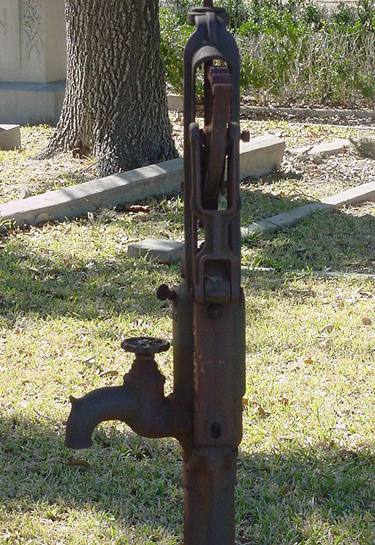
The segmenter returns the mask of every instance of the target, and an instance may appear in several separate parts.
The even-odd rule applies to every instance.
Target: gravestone
[[[64,0],[0,0],[0,123],[36,123],[45,122],[54,123],[58,119],[64,94],[64,82],[66,75],[66,44],[64,6]]]

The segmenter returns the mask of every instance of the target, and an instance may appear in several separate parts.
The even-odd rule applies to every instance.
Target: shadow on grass
[[[256,236],[252,239],[244,241],[244,253],[250,252],[251,264],[255,266],[271,267],[281,272],[293,270],[313,270],[318,271],[329,269],[346,272],[354,272],[371,273],[375,272],[375,215],[367,213],[361,214],[359,208],[357,213],[343,210],[334,210],[330,212],[318,212],[300,222],[294,227],[263,237]],[[301,206],[313,202],[306,199],[300,198],[293,200],[282,198],[256,190],[250,190],[243,200],[242,224],[246,226],[254,221],[289,210],[295,206]]]
[[[129,259],[122,257],[106,261],[88,262],[83,266],[78,266],[73,263],[62,266],[55,263],[41,252],[23,248],[21,243],[19,248],[14,248],[14,243],[9,251],[0,252],[0,315],[11,323],[19,315],[36,315],[42,317],[71,316],[84,320],[88,320],[126,313],[129,318],[145,315],[158,317],[166,305],[156,299],[156,289],[162,282],[178,276],[178,266],[167,267],[142,260]]]
[[[86,466],[70,466],[67,461],[70,454],[63,445],[63,429],[51,423],[45,425],[14,415],[11,419],[0,418],[0,502],[10,515],[31,512],[37,504],[39,512],[58,504],[66,514],[69,510],[104,512],[124,527],[148,526],[151,530],[161,526],[177,537],[182,531],[183,489],[181,474],[182,466],[179,448],[172,440],[144,440],[132,434],[122,434],[114,427],[96,432],[95,447],[85,456]],[[241,452],[238,464],[237,515],[239,542],[260,545],[302,543],[358,543],[371,545],[373,535],[375,484],[373,477],[374,455],[367,450],[359,451],[346,450],[335,445],[319,444],[304,448],[290,444],[277,452],[261,452],[251,455]]]
[[[43,317],[63,315],[78,316],[84,319],[91,319],[108,314],[126,313],[160,315],[162,305],[155,298],[155,290],[160,282],[179,281],[179,266],[168,267],[118,256],[105,260],[76,264],[72,262],[64,264],[53,256],[49,257],[24,243],[22,237],[13,240],[0,251],[0,314],[11,320],[15,314],[24,313],[36,314]],[[244,241],[244,249],[247,265],[272,267],[281,272],[293,270],[322,270],[327,269],[361,272],[375,272],[375,216],[370,214],[356,215],[337,211],[330,213],[318,213],[299,223],[295,228],[267,237]],[[255,189],[245,196],[243,206],[243,226],[257,219],[310,202],[301,198],[297,201],[268,194]],[[150,236],[155,236],[155,227],[150,220]]]

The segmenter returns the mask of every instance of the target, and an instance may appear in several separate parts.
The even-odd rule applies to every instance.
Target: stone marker
[[[315,145],[306,145],[301,147],[289,149],[289,153],[296,155],[313,156],[311,157],[317,156],[326,157],[342,153],[351,146],[351,142],[346,139],[338,139],[331,142],[325,142]]]
[[[174,94],[169,94],[167,98],[168,100],[168,106],[169,110],[173,112],[182,113],[184,109],[184,100],[183,96]]]
[[[17,149],[21,147],[21,142],[20,125],[12,125],[2,124],[0,127],[0,150],[12,150]]]
[[[127,256],[137,258],[142,257],[146,257],[151,260],[164,264],[172,264],[181,261],[184,247],[184,243],[180,241],[156,239],[147,239],[140,242],[129,244],[127,252]]]
[[[241,156],[240,158],[241,178],[252,177],[256,177],[266,175],[280,168],[282,163],[286,146],[285,141],[277,136],[270,134],[265,135],[253,138],[247,143],[241,142],[240,149]]]
[[[307,154],[313,156],[318,155],[325,157],[342,153],[351,146],[350,140],[345,139],[338,139],[331,142],[324,142],[313,146],[311,150]]]
[[[180,192],[183,179],[183,159],[176,159],[110,176],[28,198],[9,202],[0,206],[0,221],[11,221],[21,226],[42,224],[48,221],[81,216],[90,212],[94,212],[99,208],[112,208],[118,205],[128,204],[138,202],[153,196],[174,194]],[[281,164],[285,142],[272,134],[252,139],[250,143],[242,144],[240,158],[240,175],[241,179],[254,175],[269,174]]]
[[[64,8],[64,0],[0,0],[0,122],[9,123],[28,123],[55,122],[58,118],[64,94],[64,81],[66,77],[66,38]]]

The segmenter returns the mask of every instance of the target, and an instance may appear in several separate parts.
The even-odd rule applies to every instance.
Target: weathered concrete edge
[[[169,195],[180,191],[183,177],[183,159],[173,160],[94,180],[74,186],[65,188],[20,200],[11,201],[0,206],[0,221],[14,223],[19,226],[36,225],[50,221],[81,216],[101,208],[110,208],[123,204],[129,204],[159,195]],[[254,169],[258,153],[264,156],[272,155],[272,160],[266,165],[262,159],[262,174],[268,174],[278,167],[285,149],[285,141],[274,135],[264,135],[255,138],[249,143],[241,144],[241,155],[244,159],[241,163],[241,178],[249,177]],[[278,161],[271,153],[274,147],[277,151]]]
[[[304,219],[317,212],[325,210],[333,210],[345,206],[357,204],[362,202],[375,200],[375,181],[369,183],[360,185],[314,203],[310,203],[270,217],[254,222],[249,226],[241,229],[242,236],[244,239],[271,233],[292,227],[301,220]]]
[[[55,220],[80,216],[104,207],[113,207],[122,203],[131,203],[160,194],[169,194],[180,191],[181,185],[181,175],[183,164],[182,159],[177,159],[158,164],[144,167],[128,172],[90,181],[79,185],[49,192],[22,200],[12,201],[0,206],[0,221],[11,221],[19,226],[30,225],[36,225],[51,220]]]
[[[312,277],[326,279],[341,279],[367,281],[375,281],[375,274],[371,273],[363,273],[339,271],[321,271],[299,270],[293,269],[280,272],[273,268],[255,267],[241,266],[241,272],[243,276],[256,275],[264,274],[265,275],[273,275],[288,274],[306,277]]]
[[[285,115],[304,119],[312,117],[313,118],[329,118],[336,117],[343,118],[374,119],[375,121],[375,111],[367,109],[345,109],[323,108],[309,108],[287,107],[274,107],[270,106],[266,107],[258,106],[241,106],[241,115],[252,114],[258,115],[275,116]]]
[[[253,114],[258,115],[275,116],[284,115],[302,118],[317,117],[322,118],[337,117],[342,118],[355,117],[361,119],[366,119],[370,118],[375,120],[375,111],[368,109],[349,109],[327,108],[280,107],[264,106],[253,106],[241,105],[240,112],[243,115]],[[168,94],[168,103],[170,111],[175,111],[179,113],[183,111],[184,100],[182,95],[172,94]]]

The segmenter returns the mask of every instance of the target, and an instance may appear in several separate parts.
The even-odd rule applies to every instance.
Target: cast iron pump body
[[[66,445],[72,448],[86,448],[92,445],[91,435],[97,425],[105,420],[120,420],[125,422],[137,433],[146,437],[175,437],[182,445],[184,457],[184,545],[235,545],[234,497],[237,453],[242,436],[242,402],[245,386],[245,338],[244,297],[240,282],[240,248],[239,143],[240,139],[239,112],[239,54],[235,41],[227,29],[227,15],[224,9],[212,7],[212,2],[206,2],[204,7],[193,9],[188,17],[196,29],[188,41],[185,52],[184,147],[185,254],[181,286],[171,289],[163,284],[156,293],[161,300],[169,299],[173,306],[173,341],[174,387],[172,395],[164,396],[164,379],[155,361],[155,354],[168,349],[170,344],[160,339],[144,338],[126,339],[122,348],[135,354],[135,361],[122,386],[103,388],[92,392],[80,399],[71,398],[72,408],[67,424]],[[200,129],[197,119],[197,77],[202,68],[204,84],[204,126]]]

